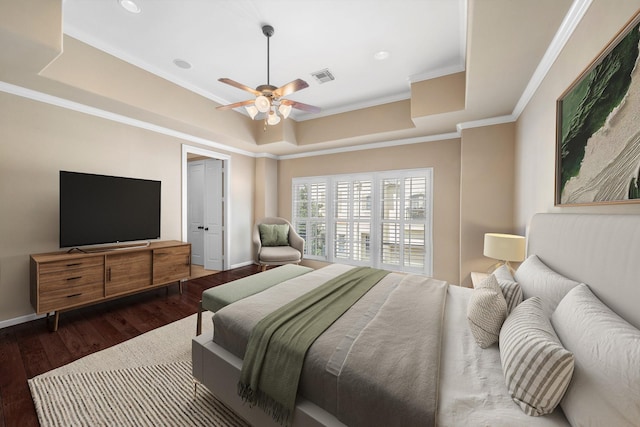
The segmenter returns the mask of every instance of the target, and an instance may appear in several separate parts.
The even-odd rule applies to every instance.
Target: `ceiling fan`
[[[314,113],[320,112],[320,108],[292,100],[284,99],[285,96],[308,87],[308,84],[303,80],[297,79],[286,84],[280,87],[276,87],[270,84],[269,75],[269,39],[274,33],[274,28],[270,25],[265,25],[261,27],[263,33],[267,38],[267,83],[259,86],[254,89],[245,85],[228,78],[223,78],[217,79],[221,82],[249,92],[256,96],[256,98],[231,104],[220,106],[216,108],[222,110],[237,108],[244,106],[252,119],[260,119],[265,118],[265,124],[274,125],[278,124],[282,118],[287,118],[293,108]]]

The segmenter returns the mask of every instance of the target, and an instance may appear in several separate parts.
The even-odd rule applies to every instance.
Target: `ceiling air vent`
[[[334,80],[335,78],[331,72],[327,69],[322,69],[324,70],[317,71],[310,74],[321,84]]]

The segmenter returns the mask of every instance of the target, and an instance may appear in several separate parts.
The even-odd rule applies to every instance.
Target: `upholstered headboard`
[[[640,328],[640,215],[565,214],[535,214],[528,230],[527,255],[535,254],[549,267],[565,276],[588,285],[594,293],[609,307],[635,327]]]

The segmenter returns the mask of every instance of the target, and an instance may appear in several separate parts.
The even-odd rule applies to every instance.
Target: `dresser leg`
[[[53,325],[50,325],[50,320],[49,322],[50,315],[51,314],[47,313],[46,321],[49,328],[51,332],[55,332],[58,330],[59,318],[59,311],[54,311],[54,316]]]

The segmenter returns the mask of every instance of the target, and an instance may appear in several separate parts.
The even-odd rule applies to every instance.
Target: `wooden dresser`
[[[113,250],[104,250],[86,253],[56,252],[30,255],[30,296],[32,305],[38,314],[56,312],[52,330],[57,330],[60,312],[176,283],[182,293],[182,280],[188,279],[191,273],[191,244],[179,241],[157,241],[143,247],[123,247]]]

